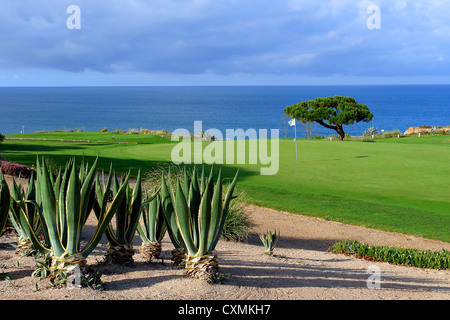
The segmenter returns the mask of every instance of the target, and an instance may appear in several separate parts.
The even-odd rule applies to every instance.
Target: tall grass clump
[[[249,235],[250,219],[248,215],[245,210],[246,205],[241,202],[233,201],[230,205],[227,216],[226,217],[221,239],[228,241],[232,241],[236,242],[241,241],[248,239]]]

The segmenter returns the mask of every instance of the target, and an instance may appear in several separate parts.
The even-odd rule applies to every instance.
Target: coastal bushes
[[[356,241],[346,240],[347,241],[336,242],[330,249],[331,252],[354,256],[370,260],[392,263],[393,264],[410,266],[422,268],[443,269],[450,269],[450,251],[444,249],[440,251],[424,250],[398,247],[378,246],[362,243]]]
[[[399,131],[401,130],[396,129],[396,130],[384,132],[384,135],[383,133],[384,138],[394,138],[401,137],[404,135]]]
[[[27,166],[15,163],[12,163],[8,161],[4,161],[0,160],[0,170],[6,175],[16,176],[16,177],[20,176],[24,178],[30,178],[33,171],[33,169]]]

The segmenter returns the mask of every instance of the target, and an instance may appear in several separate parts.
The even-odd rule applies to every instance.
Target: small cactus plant
[[[273,255],[273,251],[277,244],[279,240],[280,235],[279,231],[275,230],[273,231],[269,231],[265,234],[264,235],[261,231],[259,235],[259,236],[265,248],[264,253],[269,255],[271,256]]]

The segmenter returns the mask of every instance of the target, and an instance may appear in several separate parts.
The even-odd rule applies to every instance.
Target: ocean
[[[180,128],[194,131],[194,121],[202,121],[204,130],[215,128],[220,130],[225,134],[225,129],[280,129],[280,138],[294,137],[294,127],[287,126],[288,117],[284,115],[284,109],[288,106],[302,101],[334,95],[351,96],[358,102],[367,105],[374,115],[373,122],[348,125],[344,130],[352,136],[362,135],[365,130],[373,125],[380,130],[391,131],[397,129],[404,133],[410,126],[428,125],[433,126],[443,126],[450,125],[450,85],[368,85],[366,86],[238,86],[132,87],[27,87],[20,88],[8,87],[0,87],[0,132],[4,134],[20,133],[23,129],[25,133],[41,131],[70,130],[98,131],[105,127],[112,131],[119,129],[125,130],[142,128],[173,131]],[[316,124],[313,128],[314,133],[327,136],[336,132]],[[301,125],[297,125],[297,136],[303,138],[305,131]]]

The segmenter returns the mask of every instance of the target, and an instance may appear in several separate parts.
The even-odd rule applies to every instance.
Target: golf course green
[[[240,170],[238,189],[245,192],[244,198],[248,203],[280,210],[378,229],[403,233],[450,242],[450,135],[411,137],[386,139],[380,138],[371,143],[359,140],[337,141],[306,139],[297,139],[298,157],[296,162],[296,148],[294,140],[279,139],[279,169],[276,175],[260,175],[261,164],[231,164],[215,165],[222,169],[225,176],[231,178],[239,166]],[[99,155],[99,168],[109,169],[111,162],[118,173],[130,170],[135,174],[139,168],[146,173],[156,167],[172,165],[171,153],[176,144],[169,137],[138,134],[71,132],[43,133],[8,135],[0,145],[0,155],[3,160],[33,166],[36,161],[36,155],[45,156],[49,163],[57,167],[73,155],[91,161]],[[204,148],[212,142],[202,142]]]

